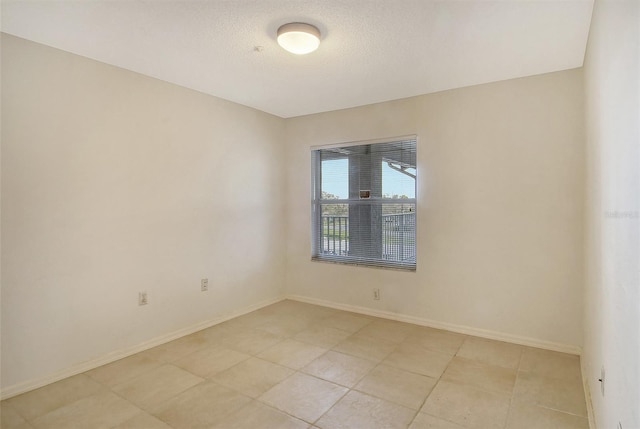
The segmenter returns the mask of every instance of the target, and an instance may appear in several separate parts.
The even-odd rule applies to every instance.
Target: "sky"
[[[326,160],[322,162],[322,190],[335,195],[342,199],[348,199],[348,159],[339,159],[337,160]],[[395,195],[405,195],[411,198],[415,198],[415,180],[406,175],[389,168],[387,164],[383,163],[382,171],[383,177],[383,194]],[[409,169],[411,173],[415,174],[415,169]]]

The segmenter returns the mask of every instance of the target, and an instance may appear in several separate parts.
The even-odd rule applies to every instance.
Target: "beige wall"
[[[283,120],[258,111],[17,38],[2,35],[2,388],[17,392],[69,368],[226,315],[282,296],[284,275],[284,203],[282,163]],[[138,291],[148,291],[150,303],[144,308],[137,305]],[[200,279],[208,276],[210,292],[200,293]]]
[[[583,139],[582,70],[574,70],[478,86],[385,103],[287,120],[287,208],[288,214],[287,293],[307,299],[357,307],[470,332],[558,349],[578,351],[582,340],[582,229],[584,144]],[[418,134],[418,191],[417,272],[413,273],[310,262],[310,146],[405,135]],[[381,289],[381,301],[373,301],[372,289]]]
[[[591,394],[597,428],[617,428],[620,421],[622,428],[640,428],[640,3],[636,0],[598,0],[595,4],[585,64],[586,136],[587,146],[586,265],[583,372]],[[601,394],[599,379],[603,365],[605,369],[605,394]]]
[[[285,120],[169,84],[9,36],[2,37],[2,392],[15,392],[93,362],[285,295],[346,306],[545,347],[578,350],[582,340],[582,241],[583,171],[582,71],[576,70],[479,86],[347,110]],[[414,273],[310,262],[310,146],[402,135],[419,134],[418,270]],[[150,305],[137,307],[137,293],[149,291]],[[198,283],[203,276],[210,279],[210,292],[201,294]],[[372,288],[381,288],[382,300],[372,301]]]

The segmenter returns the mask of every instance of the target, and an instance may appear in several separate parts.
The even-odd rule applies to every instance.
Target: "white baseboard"
[[[112,352],[108,354],[95,359],[77,364],[46,376],[20,383],[4,388],[0,391],[0,400],[7,399],[81,373],[85,372],[157,346],[179,338],[213,326],[231,319],[276,303],[286,298],[279,297],[255,304],[222,316],[207,320],[153,339],[137,345]]]
[[[264,301],[225,315],[210,319],[153,339],[140,344],[113,352],[101,357],[77,364],[46,376],[9,386],[0,391],[0,399],[3,400],[47,385],[110,363],[215,325],[286,299],[288,299],[361,314],[420,325],[470,335],[544,349],[580,355],[581,347],[557,343],[509,334],[437,321],[385,311],[296,295],[287,296]],[[587,404],[591,429],[594,429],[590,396]],[[585,396],[588,390],[588,386],[585,379]]]
[[[430,327],[485,338],[554,351],[577,355],[581,355],[582,349],[578,346],[553,342],[527,337],[449,323],[436,321],[428,319],[380,310],[329,301],[308,297],[296,295],[289,295],[285,298],[289,299],[351,312]]]
[[[583,386],[587,411],[587,415],[590,429],[597,429],[596,423],[593,406],[591,395],[590,385],[586,376],[587,372],[585,366],[584,359],[581,359],[581,370],[583,382]]]

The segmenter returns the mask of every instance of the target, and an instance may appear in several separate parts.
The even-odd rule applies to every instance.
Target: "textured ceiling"
[[[2,0],[2,31],[24,38],[249,106],[283,117],[290,117],[357,106],[483,83],[568,69],[582,66],[588,36],[593,0],[243,0],[175,1],[149,0],[90,0],[56,1]],[[296,56],[281,49],[275,41],[277,28],[285,22],[307,21],[320,29],[322,42],[317,52],[304,56]]]

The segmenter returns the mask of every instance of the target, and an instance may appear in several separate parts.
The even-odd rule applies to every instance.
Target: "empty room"
[[[0,424],[3,429],[377,428],[444,429],[640,429],[640,0],[122,0],[1,0]]]

